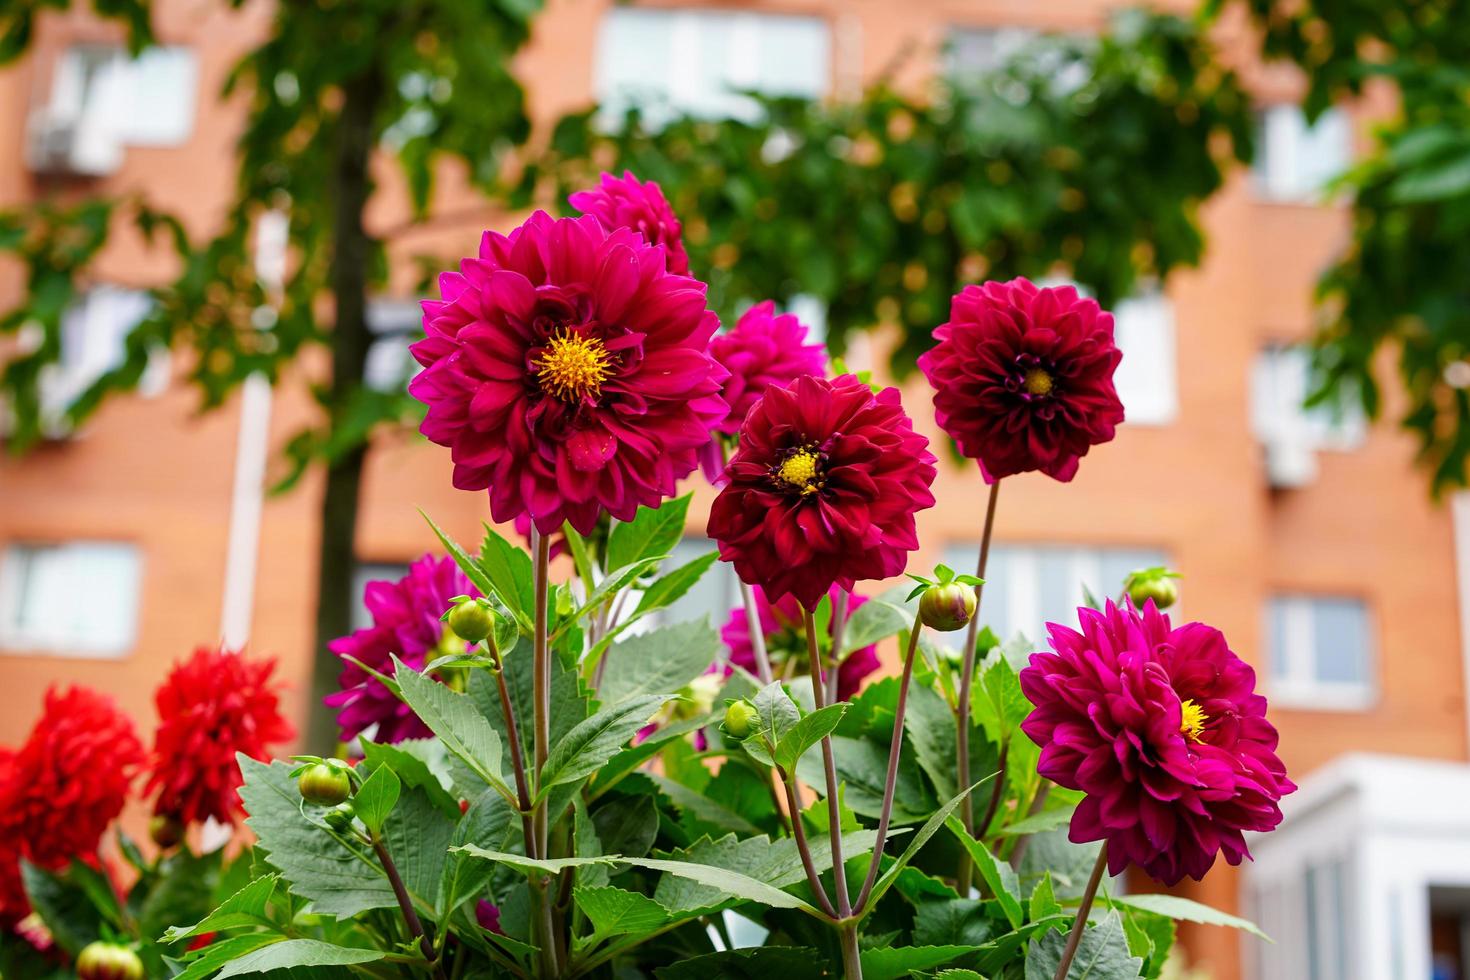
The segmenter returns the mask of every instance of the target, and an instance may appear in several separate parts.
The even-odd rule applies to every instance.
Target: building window
[[[54,434],[61,434],[63,413],[73,401],[107,373],[121,366],[126,358],[128,337],[151,310],[152,300],[146,292],[107,285],[91,288],[62,315],[60,355],[55,365],[48,366],[42,386],[43,411]],[[144,395],[157,395],[167,386],[169,375],[169,353],[161,346],[151,353],[137,390]]]
[[[1299,105],[1275,105],[1262,110],[1258,116],[1258,153],[1253,166],[1255,185],[1260,195],[1267,200],[1287,202],[1310,202],[1319,198],[1327,184],[1346,170],[1351,158],[1351,124],[1348,116],[1340,109],[1330,108],[1309,125]]]
[[[1154,548],[1105,548],[1059,545],[996,545],[991,549],[980,621],[1004,640],[1020,633],[1036,643],[1045,638],[1045,624],[1052,622],[1077,627],[1077,609],[1085,603],[1084,587],[1099,601],[1120,596],[1124,579],[1132,571],[1168,564],[1167,555]],[[944,562],[958,571],[973,573],[976,557],[974,544],[951,545],[945,550]]]
[[[825,20],[814,17],[700,9],[647,9],[618,6],[608,12],[602,23],[595,74],[595,91],[610,125],[632,106],[641,107],[654,125],[681,113],[711,118],[754,118],[758,105],[741,92],[752,91],[775,96],[822,97],[830,87],[831,40]]]
[[[197,57],[191,49],[182,47],[151,48],[132,59],[121,48],[102,46],[79,46],[68,49],[56,63],[50,101],[31,121],[30,163],[34,170],[97,176],[112,172],[120,165],[123,149],[129,146],[175,146],[186,142],[192,132],[198,76]]]
[[[409,351],[410,343],[422,333],[422,311],[416,301],[379,299],[370,302],[366,312],[367,325],[374,338],[368,352],[363,380],[368,387],[379,392],[401,391],[420,368]]]
[[[351,626],[353,630],[367,628],[373,626],[373,618],[365,603],[365,592],[368,584],[377,581],[385,581],[396,582],[408,574],[410,564],[385,562],[363,563],[356,564],[353,574],[353,601],[351,617]]]
[[[1309,351],[1299,346],[1271,346],[1262,351],[1253,363],[1251,385],[1251,415],[1253,429],[1265,448],[1268,480],[1272,486],[1282,488],[1299,487],[1314,480],[1317,472],[1316,453],[1323,450],[1344,452],[1359,448],[1366,437],[1367,422],[1361,408],[1350,394],[1341,404],[1304,405],[1313,386]]]
[[[656,617],[656,623],[680,623],[707,617],[716,630],[721,629],[727,620],[731,610],[742,605],[738,580],[731,565],[717,560],[706,572],[689,592],[671,605],[659,611]],[[715,551],[717,547],[714,541],[704,537],[691,536],[683,539],[673,548],[669,558],[662,564],[661,571],[666,574],[703,555]]]
[[[1174,313],[1171,302],[1158,291],[1150,291],[1121,301],[1114,308],[1116,343],[1124,355],[1114,376],[1117,392],[1124,406],[1126,421],[1131,424],[1163,425],[1173,422],[1178,412],[1178,402]]]
[[[73,542],[65,544],[12,544],[6,548],[0,566],[0,648],[29,652],[40,651],[64,655],[118,658],[134,646],[140,587],[141,562],[136,548],[129,544],[102,542]]]
[[[1065,95],[1076,91],[1086,84],[1091,75],[1089,63],[1079,57],[1095,39],[1087,35],[1044,32],[1032,27],[1010,25],[994,27],[958,27],[950,32],[945,54],[945,71],[951,80],[962,86],[972,86],[1013,66],[1024,66],[1029,74],[1050,79],[1051,90],[1058,95]],[[1002,90],[1002,94],[1023,98],[1026,92],[1022,89],[1012,93]]]
[[[1375,694],[1370,618],[1365,603],[1354,598],[1295,595],[1277,595],[1268,601],[1268,654],[1273,698],[1302,707],[1336,710],[1364,709],[1372,704]]]

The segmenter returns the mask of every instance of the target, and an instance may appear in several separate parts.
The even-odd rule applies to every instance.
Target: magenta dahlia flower
[[[1115,344],[1113,316],[1070,286],[1039,288],[1023,277],[1011,281],[969,285],[953,298],[950,320],[933,331],[938,345],[919,357],[918,364],[933,388],[937,420],[966,456],[977,459],[987,482],[1037,469],[1061,481],[1070,481],[1091,446],[1111,440],[1125,415],[1112,379],[1122,355]]]
[[[389,677],[393,671],[391,654],[417,670],[442,653],[464,652],[468,646],[448,632],[440,619],[454,596],[479,594],[451,558],[424,555],[411,564],[408,573],[397,581],[371,581],[365,588],[365,604],[374,624],[331,642],[328,648],[345,660],[339,681],[342,690],[324,698],[324,704],[337,709],[342,740],[347,741],[373,728],[372,738],[382,744],[429,736],[432,732],[395,695],[349,657]]]
[[[785,387],[804,375],[826,376],[827,352],[821,343],[808,343],[810,329],[791,313],[777,314],[773,301],[765,301],[752,307],[742,315],[733,330],[717,335],[710,343],[710,353],[730,374],[722,391],[730,410],[729,415],[719,428],[722,434],[735,435],[755,404],[769,387]]]
[[[759,587],[754,587],[754,596],[768,655],[774,667],[791,660],[805,665],[808,655],[802,608],[790,594],[772,604]],[[880,668],[876,644],[853,650],[838,667],[838,700],[848,700],[858,692],[864,679]],[[721,637],[729,651],[729,661],[752,673],[756,671],[755,653],[751,643],[748,617],[743,606],[733,610],[721,631]],[[848,611],[849,616],[869,600],[865,597],[854,594],[849,597]],[[835,604],[839,591],[835,586],[827,593]]]
[[[1035,653],[1020,676],[1023,691],[1035,707],[1020,727],[1041,749],[1038,772],[1060,785],[1086,793],[1071,820],[1070,839],[1076,843],[1106,839],[1111,873],[1118,874],[1131,862],[1159,881],[1171,886],[1187,875],[1199,881],[1221,853],[1232,866],[1249,856],[1243,831],[1270,831],[1282,820],[1279,799],[1295,790],[1275,752],[1279,736],[1266,717],[1266,699],[1255,692],[1255,671],[1230,650],[1221,631],[1196,622],[1175,628],[1150,600],[1141,614],[1129,603],[1079,611],[1081,632],[1053,623],[1048,626],[1053,652]]]
[[[743,581],[760,586],[774,603],[789,595],[810,611],[834,584],[850,592],[857,580],[887,578],[903,572],[908,552],[917,548],[915,512],[933,505],[934,457],[902,408],[898,391],[890,387],[875,395],[867,384],[849,374],[830,380],[806,375],[784,388],[769,388],[747,417],[739,435],[739,447],[725,471],[725,484],[712,505],[707,534],[718,542],[721,560],[730,561]]]
[[[626,228],[607,232],[595,217],[556,220],[539,211],[508,236],[486,232],[477,258],[463,260],[460,272],[441,275],[442,300],[423,302],[426,337],[410,349],[425,368],[410,385],[410,392],[429,407],[420,431],[431,440],[452,449],[455,487],[470,490],[488,489],[493,519],[507,524],[525,512],[548,535],[567,522],[588,535],[603,512],[631,521],[639,505],[656,507],[697,464],[697,453],[729,412],[719,392],[727,373],[706,352],[719,321],[705,305],[705,286],[696,280],[666,273],[663,252]]]
[[[641,182],[628,170],[621,179],[604,172],[597,187],[573,193],[568,199],[571,206],[584,213],[598,218],[607,229],[626,228],[640,233],[648,244],[662,247],[666,251],[668,272],[682,276],[689,275],[689,260],[683,244],[681,225],[658,184],[653,181]]]

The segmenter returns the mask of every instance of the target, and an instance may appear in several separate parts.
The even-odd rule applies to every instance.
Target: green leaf
[[[976,840],[967,833],[958,819],[950,818],[945,821],[947,827],[969,854],[977,869],[1001,907],[1012,928],[1018,928],[1026,919],[1020,903],[1020,883],[1015,871],[1007,864],[998,860],[982,842]]]
[[[524,855],[487,849],[471,844],[455,846],[454,851],[464,853],[483,860],[496,862],[513,868],[525,874],[557,874],[566,869],[596,865],[613,865],[626,860],[616,855],[543,859],[533,859]]]
[[[786,837],[771,841],[765,835],[740,839],[731,834],[715,840],[704,838],[668,857],[690,864],[716,866],[756,880],[777,889],[788,887],[806,879],[800,856],[793,839]],[[689,878],[673,878],[666,876],[658,882],[653,898],[676,914],[714,910],[731,901],[736,895]],[[875,842],[875,832],[865,830],[842,835],[844,853],[853,856],[870,852]],[[809,838],[809,847],[818,873],[831,867],[830,842],[824,834]]]
[[[1029,902],[1029,918],[1034,921],[1053,916],[1061,912],[1061,907],[1055,898],[1050,873],[1044,874],[1040,883],[1033,889]]]
[[[1139,977],[1143,964],[1142,960],[1131,955],[1119,916],[1111,912],[1099,923],[1088,927],[1084,932],[1075,957],[1067,973],[1068,980],[1128,980]],[[1052,980],[1060,966],[1062,954],[1068,937],[1060,931],[1049,931],[1031,941],[1025,960],[1025,980]]]
[[[32,908],[44,921],[59,947],[74,957],[83,947],[102,936],[104,916],[84,889],[70,879],[68,875],[59,875],[22,859],[20,863],[20,876]]]
[[[771,980],[775,978],[799,978],[813,975],[814,964],[822,962],[823,956],[818,950],[806,947],[766,946],[723,951],[697,956],[656,968],[654,974],[657,980]]]
[[[669,606],[687,594],[698,582],[718,558],[718,552],[712,551],[699,556],[658,578],[643,591],[635,611],[635,617]]]
[[[460,569],[482,594],[487,596],[495,594],[494,586],[486,570],[456,542],[452,539],[426,514],[421,509],[420,512],[449,555],[453,558]]]
[[[917,906],[914,917],[913,940],[917,946],[961,945],[978,946],[989,941],[994,935],[995,927],[985,913],[985,903],[979,899],[954,898],[937,901],[925,901]]]
[[[676,781],[651,772],[648,776],[679,809],[688,811],[700,820],[721,830],[750,835],[761,833],[760,829],[745,818],[699,792]]]
[[[911,840],[898,859],[885,870],[876,882],[870,898],[870,904],[875,905],[893,883],[899,874],[959,806],[963,799],[993,776],[978,782],[953,797],[936,811],[924,824]]]
[[[329,835],[324,826],[314,823],[302,813],[300,795],[290,774],[294,766],[278,761],[266,765],[242,754],[236,756],[245,780],[239,792],[248,816],[246,823],[256,833],[259,849],[290,885],[293,893],[308,900],[312,911],[345,919],[368,909],[397,907],[392,889],[371,855],[352,851]]]
[[[625,862],[690,880],[744,900],[757,902],[770,907],[796,909],[821,919],[821,913],[808,903],[777,888],[749,876],[724,868],[682,861],[648,858],[623,858]]]
[[[668,555],[682,537],[692,493],[666,501],[656,509],[640,507],[632,522],[615,523],[609,536],[605,565],[608,573],[640,560]]]
[[[453,830],[438,910],[441,919],[451,914],[462,903],[475,895],[488,882],[494,871],[493,865],[453,849],[461,845],[471,844],[493,850],[504,850],[515,816],[515,811],[498,792],[487,788],[470,806]]]
[[[782,736],[777,744],[773,759],[775,764],[788,773],[793,772],[802,755],[810,748],[832,733],[841,719],[847,707],[843,702],[824,707],[804,716]]]
[[[509,799],[515,798],[500,776],[502,750],[499,735],[491,724],[476,708],[471,698],[453,691],[443,684],[428,678],[404,664],[394,654],[395,678],[400,687],[403,699],[418,716],[444,743],[449,750],[462,761],[486,784],[496,788]]]
[[[905,717],[905,732],[920,766],[941,797],[948,798],[956,792],[956,751],[957,731],[954,711],[941,695],[930,686],[915,683],[911,685]]]
[[[614,798],[598,807],[591,817],[603,853],[642,856],[648,853],[658,834],[660,819],[657,805],[652,795],[639,795]]]
[[[410,895],[423,914],[428,914],[435,908],[450,858],[448,849],[460,822],[449,818],[433,805],[426,794],[416,789],[405,791],[383,826],[383,842],[395,864]]]
[[[1003,827],[997,833],[1007,836],[1023,836],[1053,830],[1068,825],[1075,810],[1075,804],[1042,811]]]
[[[905,609],[874,597],[870,599],[851,613],[846,625],[840,655],[845,656],[852,652],[877,643],[894,635],[912,628],[913,618]]]
[[[617,705],[601,710],[575,727],[553,747],[541,771],[536,799],[545,799],[551,787],[576,782],[585,778],[618,753],[627,741],[645,725],[663,704],[672,698],[668,695],[646,695],[631,698]]]
[[[397,803],[402,789],[401,782],[393,771],[384,764],[374,769],[353,796],[354,812],[372,834],[378,834],[392,809]]]
[[[563,537],[567,544],[568,550],[572,556],[577,574],[587,589],[593,588],[593,576],[591,559],[585,538],[573,528],[569,522],[564,521],[562,527]]]
[[[940,946],[886,947],[860,950],[863,980],[896,980],[910,976],[914,971],[927,970],[950,962],[974,951],[978,947],[959,945]]]
[[[169,928],[161,937],[160,942],[169,943],[206,933],[251,926],[272,925],[268,915],[269,904],[279,878],[277,874],[268,874],[251,881],[224,901],[218,908],[192,926],[177,926]]]
[[[1238,929],[1268,941],[1273,940],[1251,921],[1229,914],[1186,898],[1161,894],[1137,894],[1120,896],[1113,899],[1114,904],[1135,908],[1174,919]]]
[[[171,980],[204,980],[215,975],[218,970],[236,960],[262,948],[282,942],[285,937],[262,932],[245,934],[227,938],[210,943],[189,960],[186,967]]]
[[[657,929],[672,918],[671,913],[653,900],[641,894],[610,886],[590,887],[576,886],[573,891],[574,900],[593,926],[594,934],[586,945],[591,945],[613,936],[647,934]]]
[[[800,711],[780,681],[775,681],[760,690],[755,696],[752,703],[757,713],[756,726],[750,739],[762,738],[771,745],[778,745],[787,732],[801,720]]]
[[[486,523],[485,535],[478,561],[489,580],[493,592],[518,620],[524,620],[529,627],[534,609],[533,561],[527,551],[509,541]]]
[[[845,800],[856,814],[876,818],[881,811],[889,750],[889,746],[870,738],[850,738],[834,735],[832,740],[838,777],[846,786]],[[906,745],[901,755],[892,818],[894,825],[916,823],[933,812],[936,802]],[[821,786],[824,779],[822,761],[816,754],[810,754],[803,759],[798,771],[799,778],[808,785]]]
[[[386,955],[380,950],[344,947],[312,939],[288,939],[258,949],[233,959],[217,976],[215,980],[225,980],[229,977],[300,967],[344,966],[379,961]]]
[[[657,694],[672,694],[706,671],[719,655],[721,644],[719,636],[707,619],[671,625],[634,636],[611,647],[604,655],[607,659],[603,678],[597,693],[604,706],[612,706],[635,697]]]
[[[1006,741],[1033,708],[1021,689],[1017,672],[1003,654],[991,654],[980,670],[980,675],[972,693],[972,706],[976,720],[983,726],[989,739],[998,744]]]
[[[450,792],[453,780],[444,743],[436,738],[407,739],[391,744],[382,744],[366,740],[362,740],[365,762],[374,767],[388,765],[406,786],[423,790],[434,804],[447,815],[457,818],[460,813],[457,797]]]

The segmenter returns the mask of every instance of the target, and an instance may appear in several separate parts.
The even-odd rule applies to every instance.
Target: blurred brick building
[[[1245,876],[1221,869],[1189,895],[1259,917],[1281,942],[1269,950],[1218,928],[1185,932],[1193,960],[1223,978],[1426,977],[1432,951],[1442,967],[1458,958],[1470,859],[1405,879],[1368,877],[1395,862],[1392,842],[1371,857],[1351,845],[1379,831],[1429,847],[1443,828],[1403,824],[1405,798],[1339,807],[1372,770],[1337,760],[1349,752],[1463,763],[1467,756],[1464,561],[1470,560],[1470,517],[1458,501],[1432,504],[1409,439],[1387,426],[1301,410],[1312,281],[1346,235],[1346,213],[1319,193],[1362,142],[1361,114],[1332,111],[1310,128],[1291,104],[1296,80],[1250,63],[1246,34],[1225,30],[1220,41],[1247,70],[1259,99],[1262,155],[1206,208],[1207,260],[1118,309],[1128,423],[1065,487],[1036,476],[1007,480],[1001,498],[986,617],[1005,633],[1068,617],[1085,583],[1101,595],[1132,568],[1166,561],[1185,574],[1182,614],[1218,625],[1261,674],[1294,776],[1320,771],[1266,859]],[[93,421],[22,458],[0,458],[0,672],[6,691],[0,745],[23,738],[49,683],[86,683],[114,693],[147,727],[152,688],[169,664],[199,643],[238,642],[280,658],[295,718],[304,718],[314,601],[317,482],[277,497],[263,495],[281,444],[311,416],[301,378],[275,389],[249,384],[222,411],[197,416],[195,395],[173,380],[182,366],[160,353],[140,393],[113,401]],[[656,97],[697,113],[744,112],[731,86],[841,98],[896,62],[903,78],[985,67],[1037,30],[1096,31],[1111,5],[1103,0],[763,0],[615,5],[608,0],[553,0],[519,66],[535,117],[546,121],[589,100]],[[264,32],[269,14],[260,4],[233,13],[214,0],[165,0],[156,4],[160,48],[127,61],[115,30],[82,14],[44,18],[31,56],[0,74],[0,208],[45,195],[142,192],[202,233],[221,215],[233,183],[232,147],[242,107],[215,99],[230,65]],[[470,541],[487,510],[483,496],[451,490],[447,454],[408,433],[384,439],[372,454],[357,548],[367,578],[405,564],[433,544],[416,507]],[[55,405],[110,365],[145,300],[135,291],[169,276],[169,261],[120,237],[101,261],[93,290],[68,318],[63,363],[50,382]],[[945,463],[915,565],[972,564],[984,492],[976,473]],[[377,384],[401,385],[410,366],[399,334],[417,323],[412,295],[383,295],[372,316],[384,334],[370,365]],[[1465,766],[1377,759],[1417,794],[1464,799]],[[392,244],[394,255],[470,253],[481,229],[474,220],[438,223]],[[387,165],[368,222],[377,231],[403,221],[406,197]],[[721,614],[733,589],[718,577],[686,604]],[[934,435],[926,391],[911,385],[905,401]],[[0,267],[0,309],[17,299],[20,277]],[[698,549],[708,493],[700,492],[686,548]],[[1395,894],[1391,910],[1370,904],[1380,885]],[[448,186],[438,203],[448,212],[464,192]]]

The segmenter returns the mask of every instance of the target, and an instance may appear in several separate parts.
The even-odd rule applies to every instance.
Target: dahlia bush
[[[335,643],[343,690],[327,698],[346,740],[335,755],[264,761],[256,748],[283,735],[261,690],[269,673],[201,653],[170,679],[154,777],[160,815],[230,820],[234,782],[220,773],[220,728],[233,730],[254,857],[229,866],[230,894],[132,945],[187,980],[254,974],[706,980],[713,977],[1159,978],[1180,918],[1255,931],[1250,923],[1174,895],[1139,893],[1118,875],[1168,886],[1249,857],[1246,833],[1271,831],[1291,790],[1253,673],[1217,630],[1164,615],[1179,590],[1169,569],[1141,569],[1038,642],[985,630],[984,581],[1001,482],[1028,470],[1066,481],[1121,422],[1111,315],[1069,287],[1041,288],[1023,280],[966,287],[922,362],[938,425],[977,466],[976,569],[911,569],[942,450],[929,444],[926,400],[829,367],[799,320],[763,302],[722,335],[680,243],[680,224],[658,187],[624,174],[571,198],[582,218],[535,214],[506,236],[491,232],[424,306],[425,337],[412,348],[424,368],[409,389],[428,407],[422,433],[451,452],[456,487],[487,493],[489,522],[476,552],[432,526],[446,557],[423,556],[402,580],[368,585],[370,625]],[[713,480],[705,553],[672,565],[697,495],[674,492],[702,461]],[[734,608],[688,620],[678,610],[718,562],[740,585]],[[85,860],[116,804],[72,825]],[[66,941],[128,939],[106,921]],[[116,736],[117,780],[142,758]],[[6,781],[21,756],[0,758],[0,801]],[[15,839],[7,807],[0,807],[0,841]],[[67,820],[44,812],[24,819],[48,826]]]

